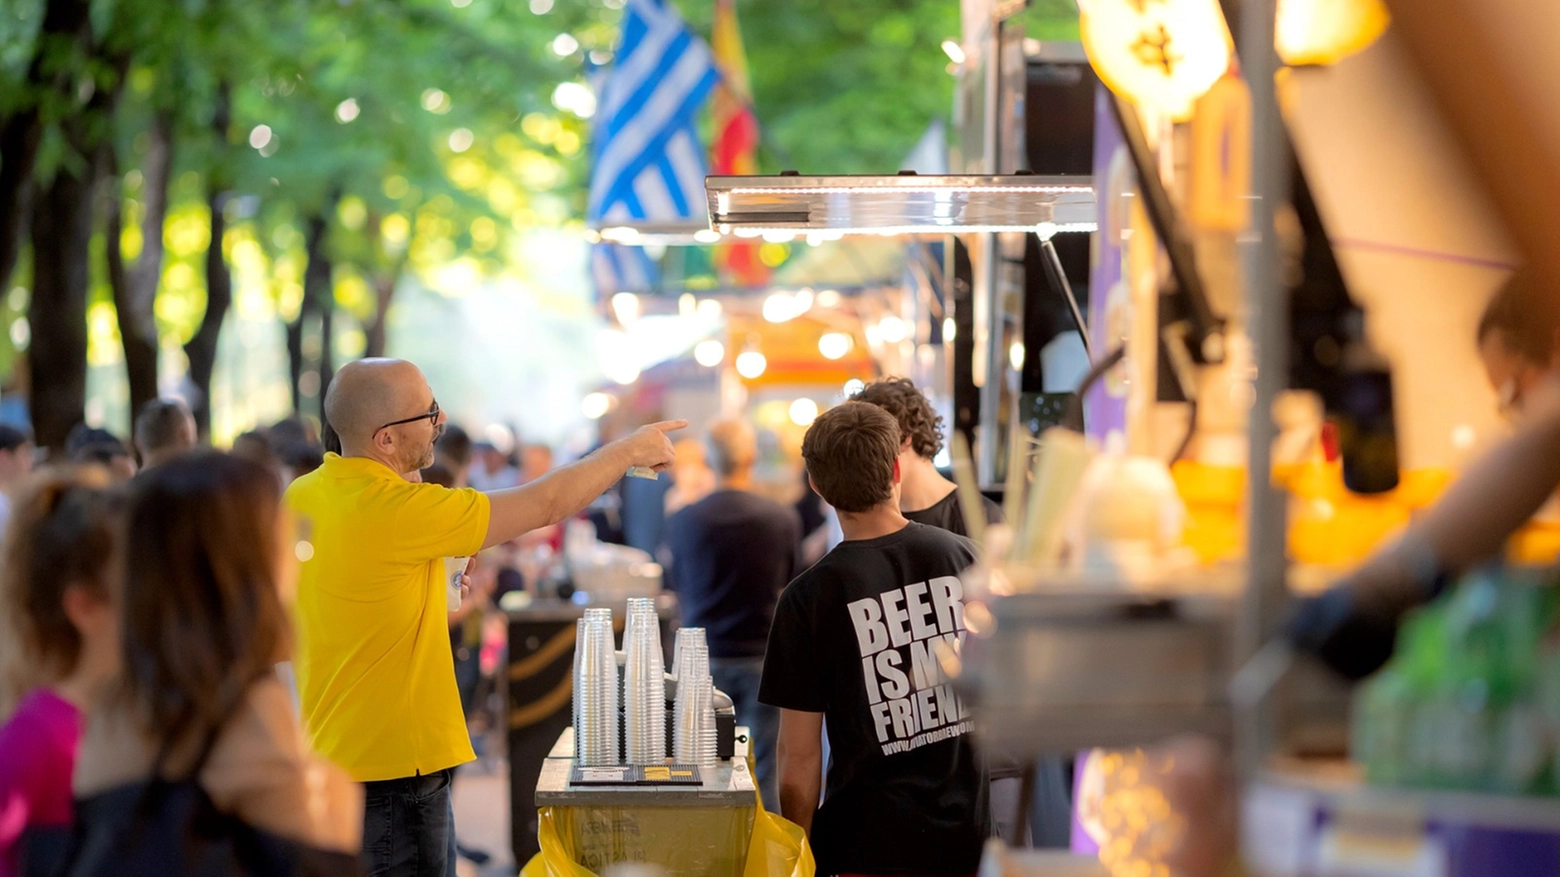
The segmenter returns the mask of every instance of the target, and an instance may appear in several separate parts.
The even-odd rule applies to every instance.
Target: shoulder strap
[[[251,688],[257,680],[249,680],[229,701],[222,711],[220,719],[204,730],[196,757],[184,776],[173,781],[197,782],[200,774],[210,759],[221,733],[243,706]],[[154,760],[151,773],[152,786],[163,779],[164,768],[178,743],[184,739],[184,733],[174,733],[162,743]]]

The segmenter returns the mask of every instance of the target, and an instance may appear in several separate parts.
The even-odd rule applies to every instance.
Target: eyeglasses
[[[433,401],[431,411],[411,417],[387,423],[377,428],[373,434],[377,436],[378,432],[390,427],[413,423],[426,419],[432,426],[437,427],[439,418],[442,412],[436,400]]]

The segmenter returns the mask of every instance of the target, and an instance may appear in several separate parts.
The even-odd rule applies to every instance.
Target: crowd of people
[[[298,419],[241,435],[227,453],[200,447],[190,409],[177,399],[155,400],[136,414],[132,448],[108,431],[78,426],[62,451],[35,472],[36,449],[26,431],[0,427],[0,512],[6,519],[0,601],[0,875],[242,874],[453,874],[455,847],[448,792],[452,769],[472,757],[450,635],[463,619],[446,612],[446,563],[570,518],[631,467],[665,467],[673,456],[663,423],[549,473],[551,459],[539,451],[522,452],[519,467],[483,463],[492,491],[427,483],[437,439],[442,464],[458,466],[452,482],[466,479],[459,442],[415,366],[398,361],[364,361],[344,367],[330,387],[325,410],[341,451],[327,455],[323,440]],[[290,661],[297,681],[297,701],[276,668]],[[468,595],[473,579],[457,571],[452,586]],[[492,450],[466,441],[465,455]]]
[[[972,746],[962,706],[927,662],[935,643],[963,635],[957,574],[975,558],[953,487],[930,463],[942,446],[941,422],[920,390],[901,378],[879,382],[817,419],[803,443],[806,489],[795,506],[764,497],[753,479],[760,448],[752,425],[726,418],[672,445],[681,422],[653,424],[563,467],[538,445],[510,457],[449,424],[420,370],[403,360],[364,360],[342,367],[327,389],[325,437],[297,419],[239,435],[229,453],[201,447],[189,409],[177,399],[156,400],[137,413],[132,450],[109,432],[83,427],[72,434],[64,460],[30,472],[35,452],[25,431],[0,429],[0,481],[7,503],[0,668],[0,875],[174,873],[216,860],[241,873],[453,874],[457,850],[450,791],[455,768],[475,758],[469,723],[483,638],[478,607],[523,584],[511,563],[472,564],[480,553],[560,540],[558,529],[636,466],[669,471],[655,543],[686,624],[707,629],[714,677],[753,732],[762,799],[811,831],[819,861],[830,873],[973,872],[981,841],[991,832],[991,768]]]

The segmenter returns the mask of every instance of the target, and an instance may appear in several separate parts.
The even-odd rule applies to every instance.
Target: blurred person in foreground
[[[91,711],[118,668],[117,617],[112,607],[110,576],[120,529],[123,499],[101,467],[48,470],[20,487],[0,578],[0,649],[3,653],[3,673],[0,677],[0,847],[0,877],[40,871],[60,854],[72,820],[72,778],[85,715]]]
[[[0,424],[0,534],[3,534],[12,512],[12,492],[21,480],[33,471],[35,447],[30,431],[7,424]]]
[[[769,632],[780,593],[796,572],[801,529],[795,510],[751,491],[758,449],[754,428],[742,420],[726,419],[712,423],[707,434],[708,456],[715,475],[715,491],[674,514],[666,523],[666,540],[671,562],[668,572],[670,589],[677,593],[684,626],[705,628],[714,686],[732,697],[738,723],[750,727],[754,740],[756,778],[764,800],[774,807],[778,802],[775,774],[775,749],[779,717],[776,708],[760,703],[758,696]]]
[[[1398,626],[1406,612],[1437,597],[1460,573],[1500,552],[1506,540],[1551,498],[1560,484],[1560,297],[1534,286],[1533,275],[1520,268],[1490,302],[1475,334],[1481,358],[1503,413],[1514,419],[1514,432],[1469,467],[1433,507],[1413,522],[1403,534],[1322,595],[1298,601],[1284,631],[1288,646],[1318,657],[1338,674],[1355,681],[1377,671],[1393,654]],[[1185,816],[1188,830],[1177,864],[1189,877],[1215,877],[1239,856],[1238,812],[1231,803],[1240,794],[1227,757],[1207,740],[1180,739],[1158,749],[1175,764],[1164,786],[1175,810]]]
[[[900,511],[901,437],[894,418],[876,405],[849,401],[820,415],[804,436],[802,455],[814,488],[838,513],[845,539],[782,592],[770,635],[759,699],[781,709],[778,755],[781,814],[807,830],[820,874],[974,875],[991,828],[987,775],[972,742],[973,722],[941,670],[936,650],[956,647],[963,635],[963,600],[959,574],[975,561],[975,546],[965,537],[907,520]],[[819,806],[821,739],[825,719],[831,753],[826,790]]]
[[[193,415],[185,401],[175,398],[152,399],[144,404],[136,415],[133,433],[136,447],[140,454],[142,470],[154,467],[195,447],[197,442],[197,430]]]
[[[132,483],[127,506],[122,575],[116,595],[121,675],[88,720],[74,782],[78,807],[70,875],[194,873],[196,865],[231,856],[231,873],[251,873],[271,856],[281,855],[303,874],[352,873],[361,834],[362,792],[340,769],[314,757],[305,747],[287,694],[272,668],[290,649],[291,634],[287,610],[296,565],[294,528],[280,505],[280,485],[273,471],[250,461],[210,450],[188,452],[149,469]]]
[[[1493,298],[1482,319],[1476,337],[1487,376],[1497,393],[1502,413],[1513,419],[1514,432],[1471,465],[1434,506],[1416,519],[1399,538],[1382,548],[1332,590],[1299,604],[1287,630],[1293,645],[1317,655],[1336,671],[1353,680],[1376,671],[1392,655],[1398,623],[1409,609],[1434,599],[1457,575],[1502,551],[1505,541],[1551,498],[1560,484],[1560,295],[1535,287],[1530,273],[1520,269]]]
[[[663,469],[673,458],[666,431],[685,425],[675,421],[648,426],[524,487],[486,493],[411,482],[408,477],[431,464],[445,417],[419,368],[402,360],[366,359],[348,364],[334,376],[324,409],[343,446],[317,470],[294,481],[285,494],[314,552],[301,568],[296,614],[300,644],[294,661],[305,728],[315,748],[365,784],[364,859],[370,876],[453,877],[455,853],[450,787],[455,767],[474,759],[455,680],[447,619],[445,558],[466,557],[575,514],[635,466]]]

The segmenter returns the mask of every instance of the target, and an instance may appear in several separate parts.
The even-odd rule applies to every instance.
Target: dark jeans
[[[453,768],[419,776],[365,783],[365,824],[363,840],[363,864],[367,877],[456,877],[456,855],[451,790],[454,772]]]
[[[757,783],[766,809],[779,813],[778,788],[776,778],[776,748],[779,730],[779,712],[777,708],[759,703],[758,696],[764,658],[711,658],[711,670],[714,686],[731,697],[734,704],[737,725],[747,725],[751,732]]]

